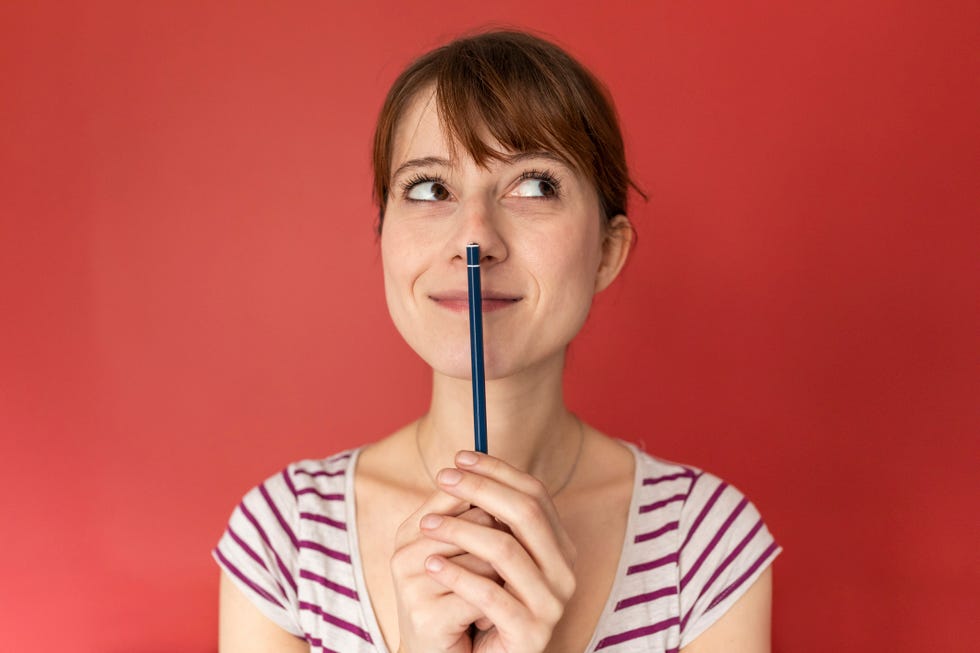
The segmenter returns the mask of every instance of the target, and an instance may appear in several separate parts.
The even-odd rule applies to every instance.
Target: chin
[[[448,347],[444,344],[432,348],[427,351],[422,351],[418,348],[414,348],[416,352],[434,372],[447,377],[469,381],[472,377],[470,351],[467,341],[466,346],[456,348]],[[502,364],[499,356],[495,356],[489,351],[485,351],[484,366],[486,379],[489,380],[506,377],[516,372],[513,365]]]
[[[488,348],[485,352],[484,366],[486,382],[518,376],[522,373],[530,371],[532,367],[543,365],[547,366],[554,361],[554,355],[563,359],[564,347],[537,361],[526,355],[511,351],[494,351]],[[468,342],[466,347],[454,350],[442,349],[433,355],[424,355],[416,349],[420,357],[437,373],[450,378],[469,381],[472,376]],[[559,361],[558,368],[563,367]]]
[[[471,365],[469,351],[468,349],[461,352],[455,352],[443,351],[433,356],[427,356],[417,352],[420,356],[436,373],[452,378],[469,380],[471,377]]]

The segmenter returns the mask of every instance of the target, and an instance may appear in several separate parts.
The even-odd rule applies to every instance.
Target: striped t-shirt
[[[737,489],[698,469],[656,459],[628,444],[636,457],[635,480],[626,533],[614,585],[586,651],[633,652],[671,652],[688,644],[726,612],[781,551],[753,506]],[[215,559],[257,608],[280,627],[311,644],[311,650],[344,653],[388,653],[366,591],[355,524],[354,473],[359,449],[328,458],[296,462],[249,492],[234,511],[226,531],[213,552]]]

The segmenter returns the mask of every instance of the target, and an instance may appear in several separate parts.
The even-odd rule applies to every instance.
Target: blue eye
[[[441,182],[433,180],[420,180],[411,183],[407,190],[405,195],[407,199],[418,201],[443,201],[449,198],[449,192]]]

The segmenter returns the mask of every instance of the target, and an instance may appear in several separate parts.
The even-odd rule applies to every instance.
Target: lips
[[[455,312],[468,312],[469,304],[467,291],[448,291],[430,294],[429,298],[442,307]],[[492,312],[512,306],[521,301],[523,297],[488,290],[482,293],[482,308],[484,312]]]

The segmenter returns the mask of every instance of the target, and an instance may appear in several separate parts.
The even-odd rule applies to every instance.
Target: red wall
[[[500,21],[546,31],[605,78],[619,104],[634,172],[651,198],[632,205],[640,244],[623,278],[602,297],[571,354],[569,392],[574,409],[608,432],[641,442],[653,453],[703,466],[731,480],[754,499],[786,550],[776,564],[775,639],[776,651],[968,651],[978,635],[977,492],[978,429],[977,78],[978,9],[971,2],[602,2],[575,11],[567,1],[499,2],[494,9],[474,9],[464,2],[367,3],[3,3],[0,7],[0,634],[2,650],[207,651],[215,648],[217,571],[208,554],[242,492],[292,459],[326,454],[384,434],[419,413],[426,400],[426,373],[386,318],[370,194],[369,149],[373,120],[387,86],[409,58],[465,29]]]

